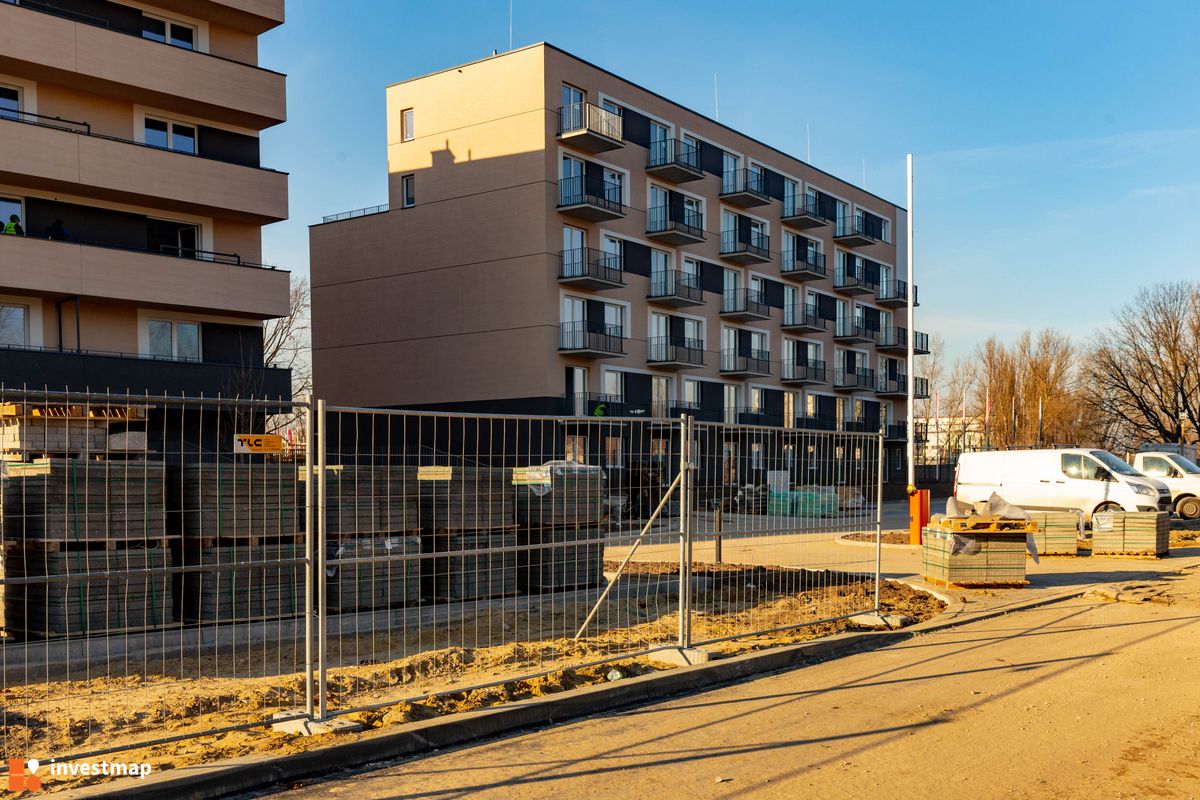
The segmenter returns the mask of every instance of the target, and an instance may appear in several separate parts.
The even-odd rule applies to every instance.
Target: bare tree
[[[311,331],[310,314],[311,292],[307,278],[298,278],[293,280],[290,290],[288,315],[269,320],[264,324],[263,355],[264,364],[290,369],[292,377],[292,396],[297,398],[310,394],[312,387],[311,352]]]
[[[1083,374],[1087,408],[1097,420],[1106,447],[1129,450],[1146,441],[1195,442],[1200,438],[1200,369],[1196,356],[1200,351],[1200,283],[1176,281],[1141,289],[1134,299],[1116,313],[1112,325],[1096,334],[1087,353]]]

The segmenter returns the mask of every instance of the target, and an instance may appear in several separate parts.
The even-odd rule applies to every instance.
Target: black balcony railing
[[[879,301],[907,301],[908,297],[908,285],[906,281],[901,279],[890,279],[882,282],[879,286],[877,297]]]
[[[361,217],[370,216],[381,213],[387,213],[390,209],[390,205],[386,203],[373,206],[361,208],[324,216],[322,222],[323,224]]]
[[[244,260],[239,254],[211,251],[168,245],[161,245],[157,248],[142,248],[119,244],[77,239],[72,237],[52,237],[37,233],[27,232],[22,238],[59,242],[67,244],[102,248],[121,251],[196,260],[242,267],[277,270],[277,267]]]
[[[673,231],[697,238],[703,238],[703,215],[698,211],[686,209],[672,209],[667,206],[658,206],[647,209],[647,233],[653,234]]]
[[[703,291],[700,276],[676,270],[652,271],[650,282],[648,297],[652,299],[657,298],[677,298],[697,302],[703,302]]]
[[[914,396],[918,398],[928,398],[930,395],[929,382],[928,378],[922,377],[915,377],[913,388]]]
[[[591,326],[586,320],[560,323],[560,350],[569,351],[592,351],[622,355],[624,334],[622,326],[616,325]]]
[[[722,301],[721,313],[734,313],[749,314],[766,317],[770,317],[770,308],[762,291],[751,289],[737,289],[723,294]]]
[[[870,327],[860,320],[846,317],[837,320],[835,331],[835,338],[845,338],[864,339],[877,343],[880,333],[878,329]]]
[[[817,360],[799,361],[783,360],[782,365],[782,380],[789,381],[805,381],[821,383],[826,382],[826,365],[824,361]]]
[[[901,394],[907,392],[907,375],[901,375],[889,376],[881,373],[878,378],[877,387],[877,392],[884,394]]]
[[[744,168],[723,172],[720,195],[749,194],[764,200],[770,200],[767,187],[767,179],[764,172]]]
[[[623,284],[623,267],[621,254],[609,253],[593,248],[579,248],[563,251],[560,256],[560,279],[592,278],[616,284]]]
[[[696,366],[704,366],[704,341],[693,339],[674,339],[670,337],[653,337],[648,340],[647,361],[651,363],[679,363]]]
[[[853,289],[860,288],[872,291],[877,291],[878,285],[868,280],[863,272],[858,269],[847,269],[844,267],[839,267],[835,269],[834,280],[834,289]]]
[[[908,333],[906,328],[894,326],[890,326],[880,330],[877,345],[880,347],[896,349],[907,347]]]
[[[836,221],[835,238],[848,238],[853,237],[883,243],[889,242],[884,232],[880,227],[880,224],[864,218],[857,214],[853,216],[843,216]]]
[[[884,432],[885,439],[890,440],[907,440],[907,426],[903,423],[891,423],[886,425]]]
[[[819,329],[828,329],[828,321],[820,316],[816,305],[808,304],[792,304],[784,307],[783,322],[783,327],[807,327]]]
[[[223,155],[218,153],[182,150],[162,147],[131,139],[93,132],[89,122],[68,120],[64,118],[8,109],[0,109],[0,121],[4,120],[71,133],[77,135],[166,152],[212,161],[237,165],[270,172],[277,172],[260,166],[256,157],[252,159]]]
[[[927,333],[919,332],[920,331],[914,333],[914,352],[924,354],[928,354],[930,351],[929,337]]]
[[[621,185],[605,181],[589,182],[585,175],[559,179],[559,207],[590,205],[618,214],[624,214]]]
[[[853,388],[871,390],[875,390],[875,372],[871,369],[861,369],[855,370],[839,369],[835,371],[834,386],[838,388]]]
[[[828,217],[821,213],[817,197],[810,197],[806,195],[795,195],[791,196],[784,196],[782,218],[787,219],[804,216],[812,217],[828,221]]]
[[[821,276],[827,275],[825,254],[806,248],[802,250],[787,250],[783,251],[782,273],[786,275],[790,273],[809,273]]]
[[[805,430],[810,430],[833,431],[837,429],[837,423],[835,415],[807,414],[802,414],[797,416],[796,421],[796,427]]]
[[[782,427],[784,421],[782,415],[769,413],[764,407],[737,407],[735,420],[736,424],[775,427]]]
[[[652,169],[672,165],[696,172],[702,172],[699,147],[692,143],[671,138],[663,140],[650,142],[648,153],[647,168]]]
[[[742,353],[735,349],[722,350],[720,372],[751,373],[762,375],[770,375],[770,355],[768,351],[753,349],[746,353]]]
[[[620,115],[586,102],[581,102],[559,107],[560,116],[558,134],[563,135],[584,131],[597,134],[616,141],[623,140],[623,121]]]
[[[729,230],[721,232],[721,240],[720,251],[721,255],[749,254],[763,259],[770,259],[770,239],[769,235],[753,231],[745,234],[735,230]]]

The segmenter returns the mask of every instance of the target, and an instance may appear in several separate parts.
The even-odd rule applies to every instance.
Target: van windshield
[[[1181,471],[1187,474],[1200,474],[1200,466],[1184,456],[1171,454],[1169,458]]]
[[[1109,452],[1100,450],[1089,451],[1089,454],[1101,461],[1108,469],[1115,473],[1128,476],[1136,476],[1141,477],[1140,473],[1127,463]]]

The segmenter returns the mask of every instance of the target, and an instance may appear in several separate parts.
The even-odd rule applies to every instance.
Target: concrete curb
[[[253,756],[157,773],[146,779],[127,779],[62,793],[60,797],[119,800],[207,800],[318,776],[347,771],[441,749],[680,696],[855,653],[869,651],[923,635],[1034,608],[1080,596],[1084,589],[1075,589],[1022,603],[949,619],[938,618],[898,631],[850,632],[800,644],[753,651],[710,662],[578,689],[544,698],[536,698],[472,712],[411,723],[354,741],[283,756]]]

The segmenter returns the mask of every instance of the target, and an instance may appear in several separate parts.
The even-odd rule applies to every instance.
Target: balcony
[[[750,289],[738,289],[723,295],[720,316],[729,319],[751,321],[770,320],[770,307],[766,302],[766,298],[761,291]]]
[[[919,399],[928,399],[930,396],[929,379],[922,377],[915,377],[913,386],[914,398]]]
[[[767,180],[764,173],[747,169],[738,169],[723,173],[719,197],[724,202],[744,208],[756,207],[770,203],[771,199],[767,191]]]
[[[877,291],[876,302],[881,306],[894,308],[906,306],[908,302],[908,283],[900,279],[890,279],[882,282]]]
[[[880,433],[882,425],[880,419],[858,418],[846,420],[842,423],[842,431],[849,433]]]
[[[593,289],[603,289],[618,288],[625,285],[621,254],[609,253],[592,248],[580,248],[561,252],[560,267],[558,281],[563,284]]]
[[[831,415],[808,414],[797,415],[795,427],[802,430],[831,431],[837,431],[837,426],[836,416]]]
[[[833,241],[844,246],[855,247],[887,243],[880,233],[876,230],[862,217],[857,215],[853,217],[843,217],[837,221]]]
[[[40,348],[0,347],[0,372],[7,386],[25,386],[30,389],[110,391],[116,393],[180,396],[252,396],[262,398],[291,398],[291,371],[283,368],[214,363],[199,361],[179,361],[140,356],[136,354],[83,351],[63,351]]]
[[[817,199],[806,196],[797,196],[785,199],[781,222],[790,227],[803,230],[824,226],[832,221],[819,212]]]
[[[569,145],[593,153],[603,152],[621,147],[623,143],[623,121],[621,116],[586,102],[582,102],[560,107],[559,114],[558,139]]]
[[[724,375],[746,377],[764,377],[770,375],[770,369],[769,352],[764,350],[751,350],[745,354],[740,353],[736,350],[723,350],[721,354],[720,372]]]
[[[286,120],[285,76],[259,67],[198,51],[143,39],[140,32],[111,29],[104,20],[57,9],[45,4],[0,2],[0,52],[13,67],[5,71],[37,76],[40,82],[65,86],[101,86],[101,93],[155,108],[255,130],[267,128]]]
[[[75,122],[25,113],[10,112],[0,116],[0,131],[5,145],[0,149],[0,173],[21,176],[21,185],[48,191],[75,194],[193,214],[214,215],[260,225],[288,218],[288,178],[287,174],[93,134],[86,122]],[[0,17],[7,4],[0,2]]]
[[[890,423],[885,426],[884,431],[884,437],[886,441],[907,441],[907,425],[904,423]]]
[[[864,344],[877,342],[880,332],[867,326],[860,321],[849,318],[842,318],[837,321],[834,333],[834,340],[840,343],[847,344],[859,343]]]
[[[560,338],[559,353],[591,358],[606,358],[624,356],[623,343],[623,327],[614,325],[605,325],[591,326],[587,321],[560,322]]]
[[[797,251],[784,251],[781,272],[782,277],[798,281],[804,281],[822,279],[827,277],[825,254],[807,249]]]
[[[833,388],[836,390],[847,391],[863,390],[870,391],[875,391],[875,372],[871,369],[848,370],[844,369],[837,369],[834,374]]]
[[[929,337],[927,333],[917,331],[914,335],[914,355],[924,355],[930,353]]]
[[[767,413],[763,408],[745,407],[738,407],[736,411],[736,423],[740,425],[747,425],[767,427],[783,427],[783,418],[778,415]]]
[[[851,271],[843,268],[837,268],[834,274],[834,289],[848,295],[859,295],[876,294],[878,286],[868,281],[861,271],[855,270]]]
[[[781,383],[796,385],[817,384],[824,384],[827,380],[827,373],[825,361],[791,361],[785,360],[782,364]]]
[[[624,397],[597,393],[567,393],[562,396],[563,406],[563,413],[570,416],[591,418],[618,417],[650,417],[654,408],[649,404],[635,404],[627,402]]]
[[[650,142],[646,171],[659,178],[677,183],[690,182],[704,177],[700,159],[700,150],[695,144],[673,139]]]
[[[892,377],[880,374],[876,390],[878,395],[882,397],[890,397],[907,396],[907,375],[899,375]]]
[[[704,299],[700,276],[675,270],[651,273],[647,301],[658,305],[676,307],[704,305]]]
[[[43,295],[72,296],[156,307],[177,307],[219,313],[241,314],[265,319],[288,314],[289,272],[244,262],[237,255],[194,251],[153,252],[75,241],[52,240],[28,236],[0,236],[0,287],[5,291]]]
[[[625,216],[620,185],[600,180],[590,182],[585,175],[560,179],[558,209],[562,213],[590,221],[603,221],[619,219]]]
[[[769,235],[753,232],[743,233],[731,230],[721,232],[720,256],[728,261],[742,265],[768,263],[771,259],[770,250],[770,239]]]
[[[680,369],[704,367],[704,344],[702,340],[680,339],[676,340],[669,337],[653,337],[647,341],[647,364],[655,367]]]
[[[888,352],[907,353],[908,333],[906,328],[893,326],[882,329],[879,333],[879,337],[877,341],[877,349],[884,352]]]
[[[718,423],[723,421],[723,411],[716,409],[703,409],[698,401],[678,400],[670,405],[670,416],[676,418],[680,416],[689,416],[700,422],[707,422]]]
[[[667,206],[657,206],[647,210],[647,237],[655,241],[673,245],[680,245],[704,242],[703,215],[697,211],[682,209],[673,209]]]
[[[781,326],[783,330],[796,333],[822,333],[828,331],[829,321],[819,316],[817,306],[813,305],[794,304],[785,307]]]

